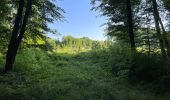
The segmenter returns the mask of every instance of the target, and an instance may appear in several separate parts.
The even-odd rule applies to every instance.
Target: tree
[[[136,16],[138,12],[138,6],[140,3],[140,1],[138,0],[92,0],[92,3],[95,4],[95,2],[99,1],[100,2],[99,5],[98,4],[96,8],[95,6],[91,9],[98,10],[103,14],[100,15],[105,16],[108,18],[108,22],[105,24],[108,26],[107,31],[107,35],[111,36],[112,37],[116,37],[116,39],[120,40],[124,40],[129,42],[133,51],[134,51],[136,47],[135,43],[135,39],[134,28],[137,27],[137,17],[139,16]],[[128,34],[125,34],[126,33]]]
[[[158,6],[156,0],[151,0],[153,8],[153,14],[155,22],[156,29],[157,33],[157,36],[159,40],[161,52],[164,59],[168,58],[167,57],[165,49],[164,41],[162,36],[159,22],[160,22],[160,18],[158,10]]]
[[[168,33],[166,32],[162,22],[160,18],[160,23],[163,31],[164,33],[165,42],[167,49],[167,54],[169,58],[170,56],[170,46],[168,38]],[[168,0],[162,0],[163,2],[164,7],[168,13],[170,13],[170,1]],[[169,14],[168,15],[167,17],[170,18]],[[170,21],[169,20],[169,22],[170,22]]]
[[[55,33],[57,32],[52,30],[48,27],[47,23],[53,23],[55,19],[56,20],[60,20],[63,17],[60,12],[64,12],[64,10],[54,4],[54,2],[55,0],[52,1],[48,0],[20,0],[17,2],[14,0],[12,1],[12,5],[17,6],[18,6],[18,8],[14,24],[12,34],[8,48],[7,54],[6,56],[5,73],[13,68],[13,66],[17,52],[22,40],[24,39],[24,40],[29,38],[33,39],[38,37],[45,38],[45,33]]]
[[[126,0],[126,7],[127,15],[128,27],[129,35],[131,47],[131,48],[134,52],[136,48],[135,44],[134,33],[133,28],[134,30],[133,26],[133,22],[132,13],[131,4],[131,0]]]
[[[111,36],[112,37],[116,37],[117,40],[122,40],[126,42],[129,42],[126,40],[130,40],[130,42],[132,50],[135,50],[136,47],[143,47],[147,45],[148,45],[149,53],[151,52],[151,48],[156,47],[154,48],[158,48],[158,43],[161,50],[162,57],[166,59],[170,54],[170,44],[168,38],[168,34],[165,29],[162,19],[160,16],[159,10],[165,10],[165,8],[170,11],[170,7],[168,3],[170,1],[166,0],[163,0],[164,4],[164,6],[163,6],[161,1],[153,0],[104,0],[92,0],[92,3],[95,4],[95,2],[99,2],[97,6],[92,9],[98,10],[102,13],[101,16],[105,16],[108,18],[108,22],[105,24],[108,26],[107,31],[107,35]],[[155,27],[154,28],[150,25],[148,25],[153,23],[155,23]],[[155,32],[157,36],[157,39],[155,38],[155,34],[152,34]],[[128,36],[123,33],[127,33],[130,35]],[[156,28],[156,32],[152,29]],[[160,8],[158,4],[162,5],[160,6]],[[126,38],[129,37],[129,39]],[[158,40],[159,42],[156,41]]]
[[[7,53],[6,58],[5,71],[3,72],[7,73],[6,72],[11,70],[13,66],[17,52],[19,46],[24,35],[25,31],[25,30],[27,23],[31,10],[32,6],[32,2],[31,0],[27,0],[26,5],[26,9],[24,13],[24,9],[25,0],[19,0],[19,4],[18,2],[19,7],[18,8],[16,17],[15,22],[12,33],[11,39],[9,44]],[[24,14],[24,17],[23,15]]]

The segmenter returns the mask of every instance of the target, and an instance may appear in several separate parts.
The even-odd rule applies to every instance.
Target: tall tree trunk
[[[152,0],[153,10],[153,14],[155,22],[156,29],[157,33],[157,36],[159,40],[159,43],[162,55],[164,59],[167,59],[167,57],[164,44],[163,39],[161,33],[159,22],[159,16],[157,4],[156,0]]]
[[[9,70],[11,70],[15,59],[14,55],[15,53],[14,49],[16,48],[16,42],[18,33],[20,28],[20,24],[22,20],[22,17],[24,5],[24,0],[19,0],[19,4],[18,2],[19,6],[17,12],[17,13],[14,26],[13,29],[12,34],[9,45],[8,46],[8,50],[6,56],[6,61],[4,73],[5,71],[5,73]]]
[[[27,4],[25,13],[23,21],[21,28],[20,33],[17,39],[17,46],[19,46],[21,42],[24,35],[26,26],[28,21],[29,16],[32,9],[31,10],[32,6],[32,1],[31,0],[27,0]]]
[[[166,50],[167,48],[167,54],[169,58],[170,56],[170,46],[169,41],[167,37],[168,34],[167,33],[165,29],[161,19],[159,15],[159,20],[163,33],[163,38],[165,42]]]
[[[133,51],[137,50],[136,49],[134,35],[134,33],[133,28],[134,30],[133,24],[132,11],[131,4],[131,0],[126,0],[126,5],[127,15],[128,27],[128,31],[131,45],[132,52]]]
[[[17,27],[17,31],[13,33],[12,34],[10,45],[9,45],[7,54],[6,59],[5,71],[3,72],[6,73],[8,71],[12,70],[16,55],[20,44],[24,35],[25,31],[25,30],[27,23],[31,10],[32,4],[31,0],[27,0],[27,4],[25,13],[24,18],[22,17],[24,4],[24,0],[20,0],[19,5],[18,12],[17,16],[19,16],[19,18],[15,18],[19,20],[19,23],[15,23]],[[15,27],[16,29],[15,25],[13,30],[16,30]],[[20,11],[21,9],[22,11],[22,12]],[[20,20],[24,19],[23,20],[23,21]],[[12,39],[15,38],[14,40]],[[22,27],[19,27],[20,26]],[[16,37],[13,37],[14,36]]]

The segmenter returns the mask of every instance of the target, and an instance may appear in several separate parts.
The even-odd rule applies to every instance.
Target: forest
[[[0,5],[0,100],[170,100],[170,18],[170,0],[89,0],[91,3],[91,7],[90,11],[95,12],[99,12],[99,16],[105,16],[108,20],[102,24],[106,26],[105,32],[106,40],[95,40],[85,36],[80,38],[69,35],[63,36],[62,40],[49,38],[48,34],[58,34],[58,31],[49,27],[49,23],[60,22],[64,21],[66,17],[63,13],[67,13],[63,8],[57,5],[57,0],[1,0]]]

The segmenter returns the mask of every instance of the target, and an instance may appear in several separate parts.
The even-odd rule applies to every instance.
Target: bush
[[[17,55],[14,67],[14,70],[17,71],[21,70],[23,71],[27,70],[26,71],[30,70],[28,71],[35,70],[41,68],[41,67],[46,65],[48,61],[48,57],[46,53],[43,51],[39,49],[33,48],[31,49],[26,49],[19,51],[19,53]]]
[[[133,66],[132,64],[131,70],[129,74],[130,79],[134,81],[146,81],[150,82],[154,80],[157,80],[160,75],[161,77],[161,75],[163,71],[163,67],[160,66],[164,66],[163,64],[165,63],[163,62],[156,57],[150,57],[147,55],[143,54],[139,54],[135,57],[134,62]]]
[[[167,61],[162,59],[160,56],[156,55],[149,56],[146,54],[142,54],[138,53],[138,56],[137,54],[134,60],[134,63],[131,68],[129,74],[128,79],[131,84],[139,84],[139,82],[142,86],[142,84],[146,87],[151,89],[149,90],[153,90],[153,92],[160,93],[164,93],[170,90],[170,84],[169,86],[170,79],[170,75],[169,70],[170,62],[168,59]],[[147,84],[151,84],[149,85],[147,87]]]
[[[127,76],[129,71],[132,64],[132,59],[130,50],[128,46],[122,43],[115,43],[114,45],[110,47],[110,51],[108,52],[110,52],[109,56],[109,60],[107,61],[109,61],[109,65],[112,67],[112,71],[114,75],[116,75],[120,77],[125,77]]]
[[[108,52],[109,56],[108,61],[109,68],[110,66],[114,75],[120,78],[124,78],[129,80],[129,82],[134,83],[140,82],[142,83],[144,82],[153,83],[157,85],[158,85],[162,84],[163,86],[170,87],[167,83],[170,81],[170,70],[168,70],[170,65],[170,61],[168,59],[167,61],[163,60],[161,56],[157,54],[150,55],[150,56],[147,54],[139,52],[136,52],[132,57],[131,50],[127,44],[123,43],[118,42],[120,43],[116,43],[112,46],[111,46],[109,51]]]

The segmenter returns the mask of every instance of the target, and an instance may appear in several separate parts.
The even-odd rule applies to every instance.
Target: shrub
[[[147,88],[153,88],[150,90],[161,91],[169,91],[170,89],[170,84],[169,86],[170,78],[170,72],[169,68],[170,64],[170,60],[163,60],[161,56],[162,55],[155,54],[149,55],[145,53],[137,52],[132,56],[130,48],[126,44],[122,43],[116,43],[112,46],[111,46],[109,51],[108,52],[109,56],[108,63],[108,67],[111,67],[112,69],[113,74],[119,79],[123,79],[127,80],[132,84],[145,84]],[[148,83],[148,87],[147,85]],[[150,84],[152,85],[149,85]]]
[[[110,51],[108,52],[110,52],[109,56],[109,60],[108,60],[110,65],[112,68],[112,70],[113,74],[121,77],[126,77],[132,64],[132,59],[130,50],[128,46],[122,43],[115,43],[114,45],[110,47]]]
[[[47,54],[43,51],[39,49],[33,48],[31,49],[26,49],[19,51],[19,53],[17,55],[14,68],[15,71],[21,70],[23,71],[27,70],[25,71],[30,70],[28,71],[33,70],[34,70],[38,69],[43,66],[45,66],[48,59],[48,58]]]

